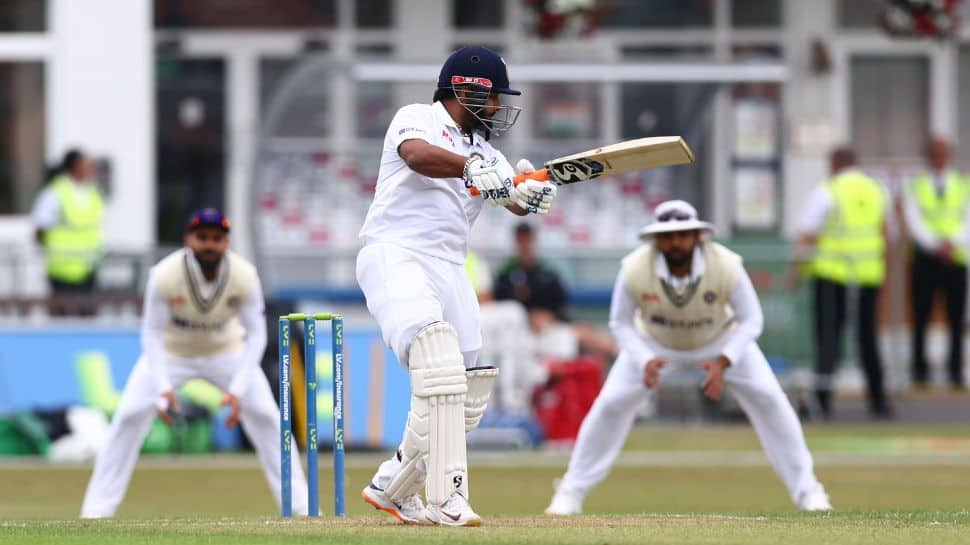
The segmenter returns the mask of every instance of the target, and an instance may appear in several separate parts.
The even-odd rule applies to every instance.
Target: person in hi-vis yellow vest
[[[892,414],[883,385],[883,374],[876,338],[876,307],[879,291],[885,276],[885,251],[887,234],[893,232],[890,197],[882,185],[856,168],[855,154],[848,148],[838,148],[830,156],[831,178],[817,187],[809,197],[797,226],[798,236],[796,260],[808,260],[808,269],[813,282],[813,306],[815,321],[815,366],[816,376],[815,397],[822,416],[827,419],[831,416],[834,372],[841,357],[841,337],[846,318],[846,306],[853,286],[859,359],[867,379],[869,410],[873,418],[888,419]]]
[[[96,272],[103,254],[103,234],[104,200],[94,180],[94,164],[89,156],[74,148],[66,153],[56,175],[49,182],[36,201],[32,211],[37,240],[44,248],[49,282],[53,295],[74,294],[90,294],[94,289]]]
[[[964,390],[962,346],[964,317],[966,308],[968,227],[970,221],[970,180],[948,167],[951,153],[948,143],[941,138],[933,138],[927,146],[927,159],[930,168],[904,184],[903,207],[907,228],[913,241],[911,269],[911,302],[913,311],[912,380],[916,386],[926,386],[930,379],[925,353],[925,335],[934,296],[937,290],[941,291],[945,301],[950,335],[950,347],[947,370],[949,382],[954,389]]]

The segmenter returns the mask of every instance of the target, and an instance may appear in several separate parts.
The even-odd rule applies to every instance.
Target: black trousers
[[[94,304],[91,299],[95,291],[95,283],[96,275],[92,273],[84,281],[77,283],[69,283],[48,277],[51,290],[51,298],[49,304],[49,311],[52,316],[93,316],[95,312]]]
[[[841,343],[843,328],[845,324],[848,292],[848,286],[816,277],[814,284],[814,302],[816,349],[815,354],[816,396],[823,414],[827,417],[831,412],[831,394],[832,378],[842,355]],[[877,415],[886,415],[889,409],[884,389],[882,368],[876,340],[876,306],[879,288],[859,286],[857,290],[856,307],[857,324],[856,337],[859,355],[866,378],[870,411]]]
[[[951,384],[958,386],[963,384],[963,329],[967,291],[967,266],[946,263],[938,258],[917,248],[914,253],[911,269],[911,299],[914,321],[912,350],[912,380],[918,384],[926,384],[929,379],[929,370],[925,355],[925,337],[935,291],[939,290],[944,294],[950,341],[948,364],[948,377]]]

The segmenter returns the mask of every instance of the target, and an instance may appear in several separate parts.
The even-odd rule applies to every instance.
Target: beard
[[[204,252],[194,252],[195,257],[203,271],[208,272],[212,272],[216,270],[221,262],[222,258],[222,253],[213,251],[206,251]]]
[[[479,131],[486,134],[491,133],[492,125],[491,117],[487,117],[484,112],[485,108],[476,108],[469,106],[465,106],[465,114],[462,125],[469,132]]]
[[[692,256],[692,251],[686,251],[677,249],[662,253],[668,265],[669,270],[683,267],[689,264]]]

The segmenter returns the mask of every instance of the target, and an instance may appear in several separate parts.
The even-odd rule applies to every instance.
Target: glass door
[[[156,128],[157,230],[159,243],[180,244],[184,223],[192,210],[204,206],[225,207],[224,188],[227,164],[226,97],[226,62],[218,58],[196,58],[158,57],[156,64]]]

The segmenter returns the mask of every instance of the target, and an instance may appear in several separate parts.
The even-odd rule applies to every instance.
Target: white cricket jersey
[[[227,252],[214,281],[207,281],[190,250],[183,248],[169,255],[152,268],[146,287],[142,331],[142,345],[160,392],[171,390],[171,385],[166,368],[169,358],[196,359],[210,357],[241,349],[238,370],[229,390],[238,396],[245,392],[250,375],[249,368],[259,366],[266,344],[266,329],[262,291],[256,270],[249,262],[232,252]]]
[[[495,156],[507,163],[507,159],[479,134],[475,134],[472,143],[462,134],[460,129],[439,101],[432,104],[412,104],[399,109],[391,123],[385,137],[375,196],[359,234],[362,244],[387,243],[458,264],[464,264],[470,230],[481,210],[484,199],[470,195],[469,189],[461,178],[429,178],[410,169],[398,153],[398,147],[406,140],[419,139],[466,157],[477,155],[487,160]]]
[[[640,326],[643,332],[665,346],[678,350],[691,350],[709,344],[735,326],[734,315],[728,301],[734,286],[734,277],[741,261],[740,256],[714,242],[707,242],[694,249],[694,253],[702,255],[705,271],[697,279],[678,286],[657,273],[657,262],[661,261],[666,264],[655,244],[648,243],[633,251],[623,259],[622,268],[628,293],[639,305]]]
[[[641,371],[648,361],[663,351],[665,355],[675,355],[690,360],[710,359],[718,355],[725,355],[733,365],[739,361],[747,346],[761,334],[763,327],[763,315],[757,295],[749,277],[741,261],[734,262],[733,282],[726,303],[732,309],[736,326],[726,331],[708,347],[702,347],[692,350],[671,350],[645,332],[637,322],[645,297],[638,300],[631,295],[624,272],[629,270],[625,267],[621,268],[614,285],[609,320],[609,326],[620,348],[631,355]],[[681,288],[700,279],[711,272],[703,251],[695,247],[690,275],[680,278],[672,276],[662,255],[656,252],[654,260],[654,274],[676,288]],[[660,298],[659,292],[656,298],[649,297],[652,301]],[[716,355],[710,349],[716,350]]]

